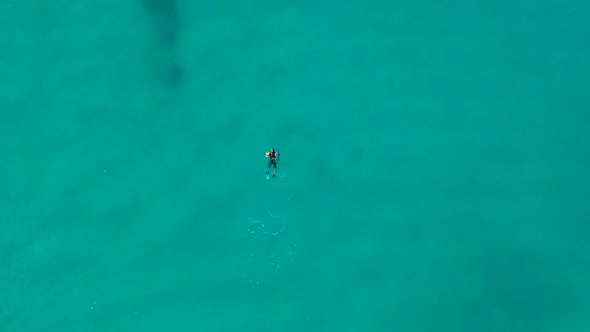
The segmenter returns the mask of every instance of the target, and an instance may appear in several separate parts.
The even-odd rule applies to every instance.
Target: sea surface
[[[0,332],[191,331],[286,332],[297,331],[426,332],[590,332],[590,2],[583,0],[279,1],[49,0],[4,0],[0,2]],[[266,152],[274,147],[281,152],[276,178],[266,179]]]

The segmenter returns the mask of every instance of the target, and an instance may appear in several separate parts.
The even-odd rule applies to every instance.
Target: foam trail
[[[263,286],[278,286],[278,276],[281,271],[293,262],[293,250],[294,246],[292,242],[286,239],[286,235],[292,216],[292,204],[290,199],[270,198],[263,198],[259,206],[253,208],[248,221],[248,225],[249,241],[244,260],[244,270],[242,275],[250,283],[252,287]]]

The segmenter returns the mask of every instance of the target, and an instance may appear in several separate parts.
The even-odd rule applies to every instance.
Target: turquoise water
[[[590,244],[589,111],[590,6],[587,1],[350,1],[346,2],[290,1],[52,1],[30,2],[4,0],[0,8],[0,331],[480,331],[590,331]],[[276,146],[282,154],[277,179],[266,180],[264,151]]]

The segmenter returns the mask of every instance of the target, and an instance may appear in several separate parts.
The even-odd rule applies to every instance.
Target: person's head
[[[271,148],[271,152],[275,152],[275,149],[273,148]]]

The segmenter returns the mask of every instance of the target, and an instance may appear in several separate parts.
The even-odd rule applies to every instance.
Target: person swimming
[[[266,152],[266,157],[269,158],[266,174],[267,175],[269,174],[271,165],[274,165],[273,176],[274,177],[276,177],[277,162],[279,154],[274,148],[273,149],[272,147],[270,152]]]

